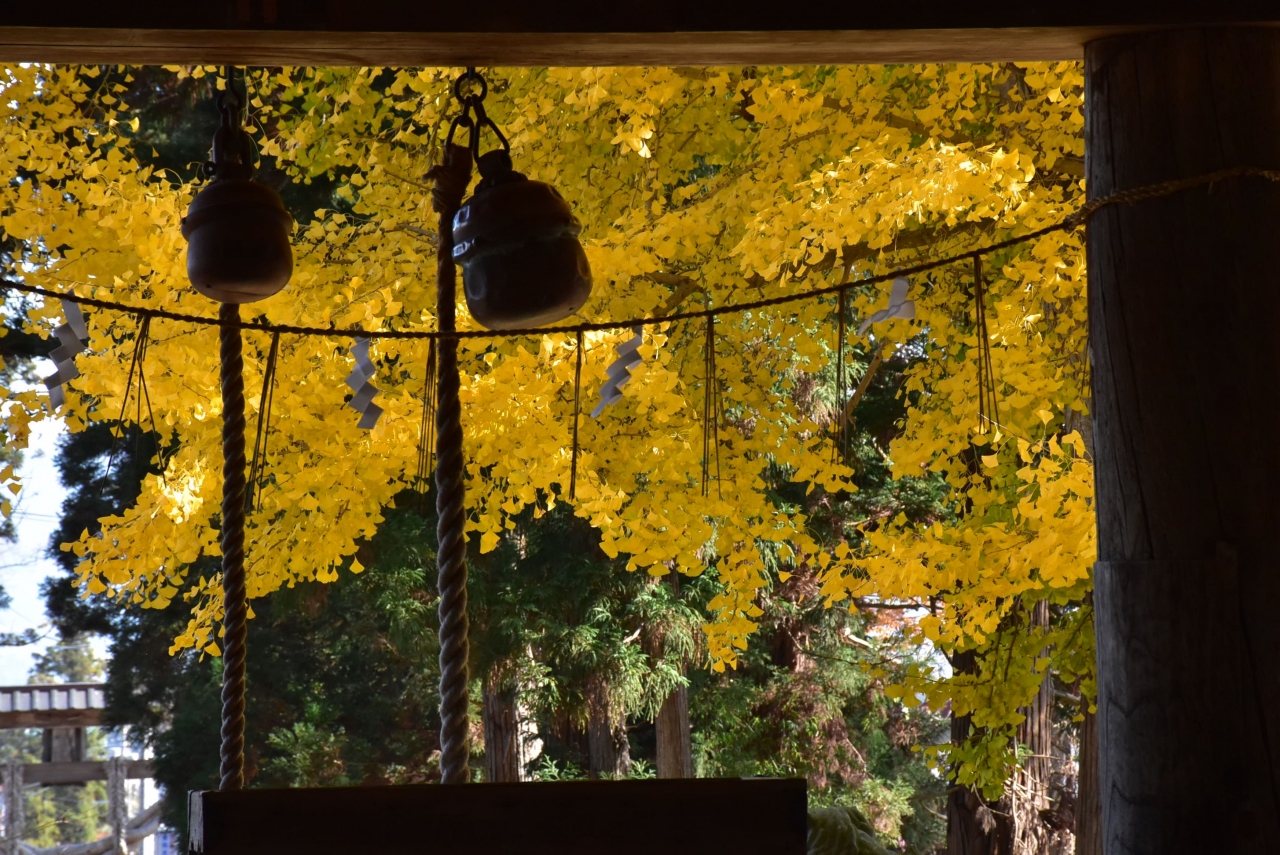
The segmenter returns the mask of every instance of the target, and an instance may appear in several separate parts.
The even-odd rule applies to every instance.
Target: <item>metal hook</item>
[[[479,161],[480,153],[480,136],[484,127],[488,127],[495,135],[509,156],[510,150],[510,144],[508,140],[493,120],[489,118],[482,104],[477,102],[473,106],[476,116],[474,128],[471,138],[471,146],[475,160]]]
[[[479,104],[486,97],[488,90],[487,80],[477,72],[475,67],[468,67],[466,71],[454,81],[453,92],[455,99],[466,106],[473,106]],[[479,87],[479,93],[463,95],[463,86],[467,83],[476,83]]]
[[[459,127],[465,127],[469,129],[471,133],[470,147],[475,148],[475,139],[477,135],[475,123],[470,116],[467,108],[465,106],[463,112],[453,119],[450,125],[446,141],[446,145],[453,145],[455,133]]]
[[[488,81],[473,67],[467,67],[466,71],[455,80],[452,89],[454,97],[462,106],[462,113],[451,122],[447,144],[452,144],[457,128],[465,126],[470,130],[469,146],[476,161],[480,156],[480,139],[482,131],[487,127],[496,136],[504,151],[510,154],[510,143],[499,127],[488,116],[482,104],[488,92]],[[478,91],[463,93],[465,84],[477,84]]]

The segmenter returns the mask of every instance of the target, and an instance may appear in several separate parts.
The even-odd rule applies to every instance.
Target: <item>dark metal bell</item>
[[[586,255],[577,237],[582,227],[567,203],[551,185],[531,180],[513,170],[506,150],[494,150],[479,157],[478,164],[482,179],[472,197],[461,206],[454,219],[454,260],[462,265],[466,300],[472,316],[487,329],[498,330],[540,326],[570,317],[587,301],[593,284]]]
[[[274,295],[286,285],[292,273],[291,235],[292,219],[276,191],[252,180],[253,140],[239,127],[238,108],[233,98],[222,102],[222,123],[215,136],[212,163],[205,165],[213,179],[198,193],[182,223],[182,233],[189,243],[187,263],[189,279],[200,294],[225,303],[248,303]]]

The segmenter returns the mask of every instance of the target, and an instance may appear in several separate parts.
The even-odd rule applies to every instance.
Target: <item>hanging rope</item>
[[[246,475],[245,439],[246,429],[241,328],[238,305],[225,303],[220,306],[220,339],[222,415],[223,485],[221,542],[223,599],[223,666],[220,768],[220,790],[236,790],[243,788],[246,692],[247,604],[244,543],[245,539]]]
[[[280,333],[273,333],[267,359],[264,368],[256,432],[248,485],[247,512],[251,512],[256,509],[261,490],[260,480],[266,468],[267,446],[274,396],[280,337]]]
[[[153,431],[155,430],[155,422],[145,381],[144,364],[149,338],[150,316],[140,316],[138,330],[135,336],[133,353],[116,427],[112,431],[112,443],[103,479],[104,491],[109,481],[111,472],[114,466],[119,443],[124,437],[124,420],[136,376],[140,390],[135,401],[136,406],[135,465],[139,456],[142,427],[142,405],[145,400]]]
[[[847,430],[848,418],[845,411],[847,388],[847,372],[845,355],[847,334],[847,291],[840,291],[838,295],[837,317],[837,330],[835,356],[835,367],[836,399],[833,414],[836,421],[833,448],[833,461],[839,462],[847,456]]]
[[[1092,201],[1057,223],[973,249],[883,273],[812,290],[708,309],[679,312],[658,316],[496,331],[483,329],[461,330],[440,328],[436,330],[368,330],[357,328],[315,327],[259,322],[242,323],[242,329],[305,336],[399,340],[509,339],[565,333],[617,330],[738,313],[806,301],[904,277],[910,277],[978,258],[1052,234],[1080,229],[1098,212],[1109,207],[1165,197],[1192,188],[1238,178],[1257,178],[1280,183],[1280,170],[1266,170],[1254,167],[1239,167],[1204,174],[1190,178],[1146,185]],[[57,291],[10,280],[0,280],[0,291],[7,290],[66,300],[90,306],[192,324],[214,326],[221,320],[204,316],[146,307]]]
[[[576,500],[576,485],[579,451],[579,437],[581,378],[583,361],[584,333],[580,331],[576,335],[574,390],[574,417],[573,424],[569,497],[570,501]]]
[[[435,421],[437,413],[436,400],[438,348],[436,340],[429,342],[428,356],[426,362],[419,432],[419,441],[414,485],[421,498],[426,496],[432,469],[435,439]]]
[[[703,452],[702,465],[702,494],[705,498],[709,494],[711,461],[714,454],[717,495],[721,499],[719,441],[718,431],[720,418],[720,393],[716,360],[716,350],[714,336],[715,316],[707,316],[705,323],[704,372]]]
[[[438,342],[436,412],[437,555],[439,604],[441,755],[442,783],[459,785],[469,780],[469,729],[467,581],[465,526],[465,489],[457,338],[443,338]],[[434,209],[439,215],[437,283],[437,318],[442,333],[456,330],[456,271],[453,260],[453,220],[471,178],[472,160],[470,149],[450,142],[445,145],[443,162],[429,171],[427,178],[434,181],[432,196]]]
[[[981,257],[975,257],[973,261],[974,265],[974,286],[976,335],[978,339],[978,387],[979,433],[984,434],[998,422],[998,404],[990,345],[990,334],[986,311],[986,296]]]

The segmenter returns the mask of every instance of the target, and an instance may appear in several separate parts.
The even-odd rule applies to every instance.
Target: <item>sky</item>
[[[11,609],[0,611],[0,631],[17,633],[31,627],[48,636],[37,644],[21,647],[0,647],[0,686],[26,684],[34,653],[46,648],[57,639],[48,623],[39,589],[40,584],[47,576],[60,574],[60,567],[46,555],[51,536],[57,525],[61,505],[66,492],[60,483],[55,463],[58,438],[65,428],[60,421],[47,421],[34,424],[31,442],[19,471],[23,484],[14,511],[18,540],[16,544],[0,542],[0,583],[13,600]],[[104,642],[94,644],[100,656],[104,654]]]
[[[57,524],[57,517],[65,491],[60,484],[54,462],[57,437],[63,428],[60,422],[41,422],[33,426],[33,436],[19,472],[24,486],[17,499],[14,514],[18,540],[16,544],[0,543],[0,583],[13,599],[12,608],[0,612],[0,631],[19,632],[33,627],[42,632],[49,632],[39,591],[40,582],[47,576],[59,572],[56,564],[45,555],[50,537]],[[0,647],[0,685],[26,684],[33,653],[48,646],[54,639],[46,638],[37,645],[21,647]]]

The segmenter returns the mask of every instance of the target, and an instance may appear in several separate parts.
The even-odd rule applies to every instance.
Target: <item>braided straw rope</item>
[[[245,520],[246,470],[245,437],[246,427],[241,328],[238,304],[221,304],[220,311],[221,392],[223,403],[222,443],[224,456],[221,545],[224,615],[222,707],[220,762],[220,790],[240,790],[244,784],[247,630],[247,594],[245,572]]]
[[[461,784],[469,781],[469,727],[467,583],[463,438],[459,397],[458,339],[445,337],[438,343],[437,366],[436,425],[437,459],[435,469],[437,513],[440,669],[441,763],[442,783]],[[452,258],[453,220],[471,177],[472,157],[467,147],[448,144],[442,162],[427,174],[434,182],[432,194],[434,210],[439,214],[437,283],[438,321],[441,332],[456,330],[456,269]]]

